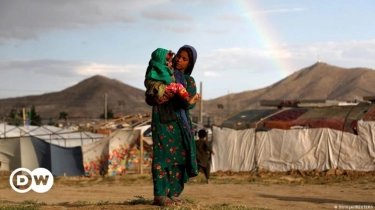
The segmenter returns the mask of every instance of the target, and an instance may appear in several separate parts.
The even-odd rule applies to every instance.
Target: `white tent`
[[[8,171],[10,170],[14,170],[21,167],[26,168],[33,170],[39,166],[36,154],[34,150],[34,147],[31,140],[31,137],[12,137],[4,139],[0,139],[0,170],[4,170]]]
[[[258,167],[272,171],[287,171],[292,169],[307,170],[327,170],[331,168],[339,168],[345,170],[372,171],[375,170],[375,122],[371,121],[364,121],[360,120],[358,123],[358,135],[327,128],[285,130],[277,129],[272,129],[266,132],[255,132],[254,128],[242,130],[236,130],[228,128],[213,127],[213,149],[217,155],[212,156],[212,172],[229,170],[234,171],[252,171]]]
[[[5,138],[19,137],[26,136],[33,136],[46,141],[53,144],[65,147],[72,147],[79,146],[93,142],[101,139],[105,136],[103,134],[99,134],[88,132],[81,132],[73,131],[52,126],[15,126],[3,124],[0,124],[0,139]]]
[[[75,147],[94,142],[103,138],[103,135],[86,132],[76,132],[51,126],[15,126],[3,124],[0,124],[0,170],[13,170],[22,167],[32,170],[39,167],[39,165],[36,151],[32,142],[32,138],[39,139],[52,144],[64,147]]]

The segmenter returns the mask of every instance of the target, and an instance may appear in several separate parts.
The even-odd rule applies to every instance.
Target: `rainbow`
[[[249,0],[235,0],[237,8],[241,15],[247,14],[244,17],[247,23],[247,27],[249,28],[250,32],[254,33],[255,37],[261,48],[266,50],[269,49],[275,49],[279,47],[281,43],[277,36],[278,35],[277,31],[273,30],[272,25],[267,22],[266,16],[262,16],[262,18],[260,18],[254,14],[255,11],[260,10],[258,4],[257,6],[257,1]],[[274,53],[271,56],[272,63],[279,75],[283,78],[290,75],[292,71],[296,70],[287,60],[282,58],[283,57],[281,53],[287,53],[285,49],[282,50],[273,50]]]

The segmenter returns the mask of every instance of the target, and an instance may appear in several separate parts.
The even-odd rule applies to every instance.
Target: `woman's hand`
[[[175,94],[172,92],[168,90],[165,90],[164,93],[164,95],[168,97],[169,98],[173,98]]]
[[[198,102],[201,101],[201,95],[198,93],[197,92],[195,96],[192,96],[194,97],[190,100],[192,100],[193,104]]]

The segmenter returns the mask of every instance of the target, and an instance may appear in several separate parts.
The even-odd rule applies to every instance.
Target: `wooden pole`
[[[202,82],[200,82],[200,92],[201,98],[199,110],[199,117],[198,121],[200,121],[197,123],[203,123],[203,115],[202,117],[203,113],[203,99],[202,94],[203,90],[201,89],[203,89],[202,84]]]
[[[140,130],[140,174],[143,174],[143,152],[144,154],[143,147],[143,131],[142,133],[140,129],[139,132]]]
[[[26,117],[25,108],[22,109],[23,119],[23,126],[26,126]]]
[[[105,122],[107,122],[107,93],[105,93],[105,107],[104,114]]]

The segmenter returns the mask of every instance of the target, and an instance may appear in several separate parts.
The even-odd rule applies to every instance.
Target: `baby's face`
[[[169,58],[169,60],[167,62],[167,64],[169,67],[172,66],[173,57]]]
[[[172,60],[173,62],[174,53],[171,51],[169,51],[167,55],[166,61],[166,65],[169,67],[172,67]]]

